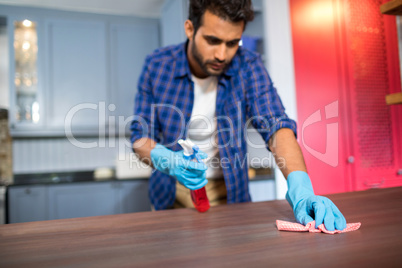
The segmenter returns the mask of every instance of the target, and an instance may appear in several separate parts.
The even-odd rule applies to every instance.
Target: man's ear
[[[186,20],[184,24],[185,33],[188,39],[191,40],[193,39],[194,33],[194,29],[193,24],[190,20]]]

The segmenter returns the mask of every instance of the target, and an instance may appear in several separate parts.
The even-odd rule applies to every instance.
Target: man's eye
[[[220,40],[214,39],[207,39],[207,42],[212,45],[216,45],[220,43]]]
[[[237,41],[231,41],[233,42],[228,42],[227,45],[229,47],[236,47],[234,46],[238,45],[239,42]]]

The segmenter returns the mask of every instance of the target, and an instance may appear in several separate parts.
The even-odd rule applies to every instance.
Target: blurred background
[[[137,161],[131,153],[129,125],[132,114],[137,82],[146,56],[159,47],[186,41],[183,25],[188,13],[188,0],[128,0],[78,1],[0,0],[0,134],[1,222],[17,222],[124,213],[150,210],[147,188],[151,170]],[[260,54],[282,99],[288,116],[298,121],[298,137],[316,193],[324,194],[402,185],[402,121],[400,56],[402,29],[400,16],[381,14],[380,6],[389,1],[371,0],[360,1],[346,0],[253,0],[255,20],[248,24],[242,39],[243,46]],[[248,132],[249,146],[250,192],[254,202],[285,198],[286,182],[257,132],[251,127]]]

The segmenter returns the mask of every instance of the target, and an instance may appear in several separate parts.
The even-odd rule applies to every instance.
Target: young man
[[[159,49],[147,57],[139,83],[135,104],[135,118],[131,124],[133,148],[142,161],[146,161],[156,169],[150,179],[150,198],[155,210],[170,208],[176,203],[187,203],[182,200],[189,200],[189,189],[194,190],[207,185],[208,196],[218,203],[223,200],[228,203],[250,202],[248,187],[247,148],[245,132],[250,122],[259,132],[275,158],[288,184],[287,199],[292,207],[297,221],[303,224],[316,220],[316,227],[323,222],[328,230],[343,230],[346,226],[345,218],[333,203],[327,198],[314,195],[301,150],[296,140],[296,123],[287,117],[279,97],[259,56],[239,46],[239,42],[248,21],[253,19],[251,0],[190,0],[189,17],[184,26],[188,41],[182,44]],[[176,142],[180,139],[190,139],[204,151],[203,158],[209,157],[206,165],[185,160],[181,148]]]

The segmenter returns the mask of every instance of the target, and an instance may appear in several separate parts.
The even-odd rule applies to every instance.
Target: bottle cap
[[[194,152],[193,147],[196,146],[190,140],[186,140],[180,139],[178,142],[181,147],[183,148],[184,152],[183,151],[184,157],[185,159],[190,160],[193,158],[194,158]],[[198,146],[197,147],[198,149]]]

